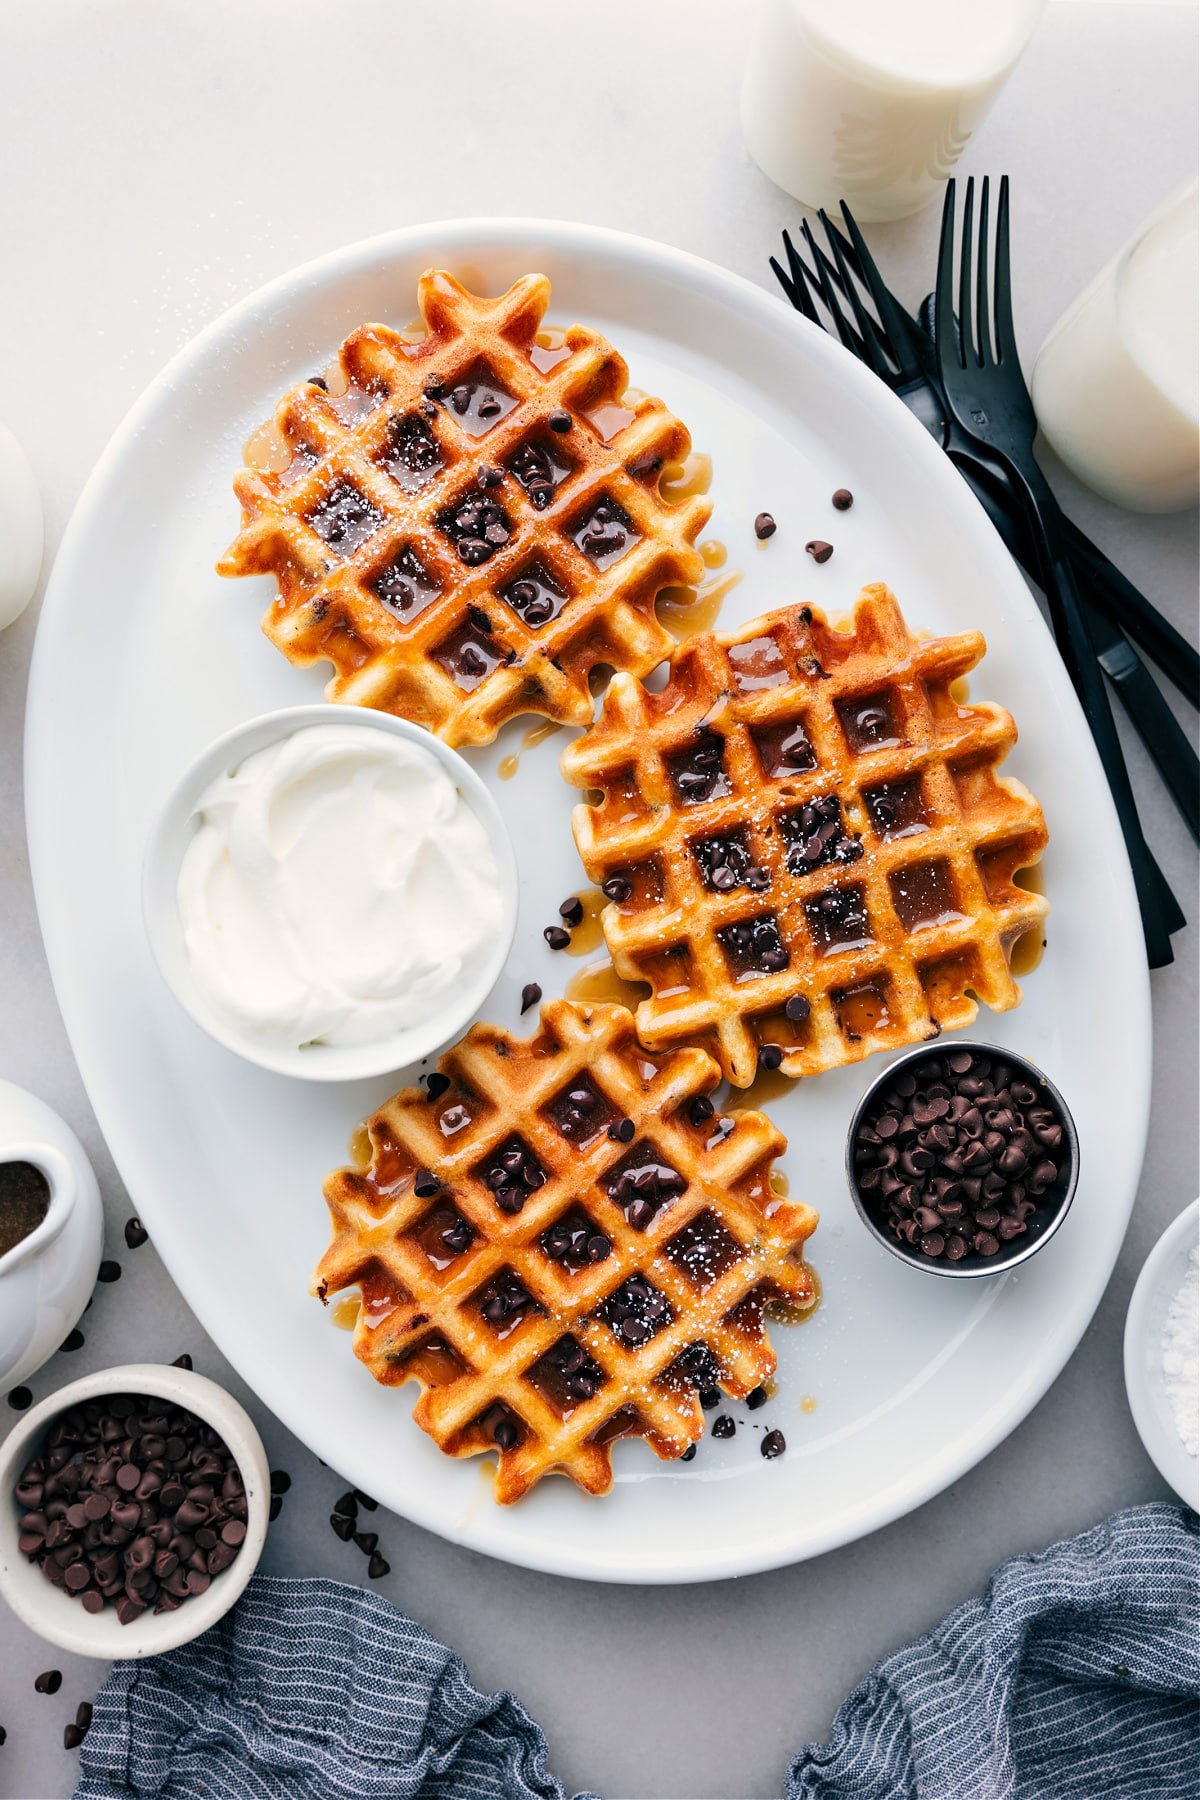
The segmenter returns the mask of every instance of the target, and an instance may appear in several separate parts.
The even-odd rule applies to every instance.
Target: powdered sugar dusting
[[[1194,1247],[1190,1253],[1188,1273],[1170,1304],[1162,1344],[1162,1366],[1167,1396],[1170,1402],[1177,1431],[1189,1454],[1195,1457],[1200,1453],[1200,1249]]]

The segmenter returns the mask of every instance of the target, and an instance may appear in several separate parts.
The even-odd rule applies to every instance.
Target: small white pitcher
[[[59,1116],[33,1095],[11,1083],[0,1082],[0,1165],[25,1162],[39,1170],[47,1182],[50,1196],[46,1214],[36,1228],[0,1258],[0,1394],[22,1382],[52,1355],[80,1318],[94,1287],[102,1246],[102,1208],[95,1175],[76,1136]]]

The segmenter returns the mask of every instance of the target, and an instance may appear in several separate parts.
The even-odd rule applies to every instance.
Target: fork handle
[[[1097,658],[1154,761],[1160,775],[1193,839],[1200,844],[1200,785],[1196,753],[1155,680],[1126,639],[1105,617],[1102,622],[1112,636],[1105,642],[1106,633],[1096,631],[1096,622],[1089,618],[1089,629],[1102,639]]]
[[[1104,767],[1124,837],[1136,887],[1150,968],[1164,967],[1174,960],[1169,937],[1187,922],[1144,838],[1100,666],[1092,649],[1086,620],[1079,602],[1073,571],[1065,554],[1051,559],[1045,575],[1045,590],[1059,648],[1076,689]]]
[[[1044,495],[1036,491],[1023,473],[1014,469],[1027,509],[1027,517],[1042,556],[1044,587],[1059,650],[1078,695],[1104,767],[1126,845],[1138,897],[1150,968],[1164,967],[1174,960],[1169,936],[1186,922],[1171,890],[1145,842],[1101,670],[1093,649],[1070,562],[1055,529],[1057,504],[1047,488]]]
[[[1089,585],[1082,594],[1092,644],[1101,665],[1143,741],[1193,838],[1200,843],[1200,759],[1159,687],[1122,632],[1105,613],[1093,607],[1094,593]],[[1035,582],[1041,580],[1040,560],[1021,508],[1003,471],[987,463],[974,453],[952,453],[952,459],[966,479],[1012,553]],[[1079,565],[1072,553],[1072,567],[1078,580]]]
[[[1200,709],[1200,655],[1173,625],[1147,601],[1137,588],[1071,520],[1063,516],[1063,538],[1075,568],[1084,572],[1088,580],[1089,593],[1106,615],[1144,649],[1193,707]]]

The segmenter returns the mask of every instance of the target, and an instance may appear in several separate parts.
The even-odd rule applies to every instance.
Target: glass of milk
[[[1137,512],[1171,512],[1195,506],[1200,498],[1200,241],[1196,182],[1164,205],[1092,282],[1050,333],[1035,364],[1031,387],[1041,432],[1075,476],[1107,499]]]
[[[928,202],[949,175],[1033,33],[1045,0],[761,0],[742,90],[742,126],[750,152],[772,180],[809,206],[833,208],[844,197],[860,221],[890,220],[910,215]]]

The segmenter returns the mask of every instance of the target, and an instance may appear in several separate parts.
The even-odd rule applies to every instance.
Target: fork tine
[[[805,265],[795,249],[789,235],[785,230],[783,237],[790,270],[785,272],[775,257],[770,257],[770,264],[792,305],[813,323],[824,328],[811,291],[815,279]]]
[[[824,265],[822,255],[817,245],[807,220],[803,220],[801,227],[801,232],[816,264],[818,288],[822,299],[836,327],[842,345],[857,355],[860,349],[846,320],[834,286]]]
[[[956,199],[956,181],[952,176],[947,183],[942,215],[935,296],[935,320],[938,357],[943,369],[956,364],[964,368],[960,343],[955,328],[953,297],[953,264]]]
[[[783,268],[776,257],[772,255],[769,259],[769,266],[776,277],[787,299],[794,308],[800,311],[801,305],[796,286],[789,275]]]
[[[980,196],[979,231],[979,252],[976,273],[976,305],[979,359],[981,366],[986,366],[993,360],[989,332],[988,256],[989,250],[989,236],[988,232],[990,187],[989,178],[985,175],[982,180]]]
[[[856,221],[844,200],[840,205],[849,235],[847,248],[853,252],[858,271],[872,297],[882,325],[886,346],[902,375],[907,378],[919,373],[919,365],[911,348],[910,327],[902,309],[884,282],[870,253]],[[826,226],[846,246],[846,240],[833,224]]]
[[[890,379],[891,371],[887,359],[880,347],[878,330],[862,305],[858,291],[858,286],[849,268],[839,240],[839,236],[825,212],[822,208],[819,217],[827,233],[832,250],[839,282],[851,304],[862,345],[862,353],[875,373],[882,379]]]
[[[994,272],[993,320],[996,343],[997,360],[1019,362],[1012,316],[1009,220],[1009,180],[1006,174],[1001,178],[998,204]]]
[[[806,277],[811,284],[815,285],[815,278],[805,264],[797,249],[789,232],[785,229],[782,234],[790,271],[793,278],[801,283]]]
[[[968,178],[964,200],[958,290],[958,313],[963,352],[963,367],[978,361],[976,356],[972,314],[973,262],[974,176]]]
[[[880,324],[867,312],[856,305],[856,313],[864,330],[862,337],[846,321],[846,331],[856,354],[861,360],[869,361],[876,372],[890,384],[893,378],[892,370],[888,365],[891,348]],[[817,241],[814,234],[811,238],[817,264],[832,283],[856,303],[855,283],[861,281],[852,247],[841,235],[831,221],[826,220],[826,230],[837,237],[843,253],[843,263],[835,263]],[[878,367],[877,357],[883,357],[883,370]],[[810,279],[817,280],[809,270]]]
[[[772,255],[769,260],[770,266],[790,303],[794,306],[799,306],[794,276],[794,272],[785,271],[776,257]],[[790,265],[794,262],[794,250],[788,233],[785,229],[781,234],[785,251]]]

